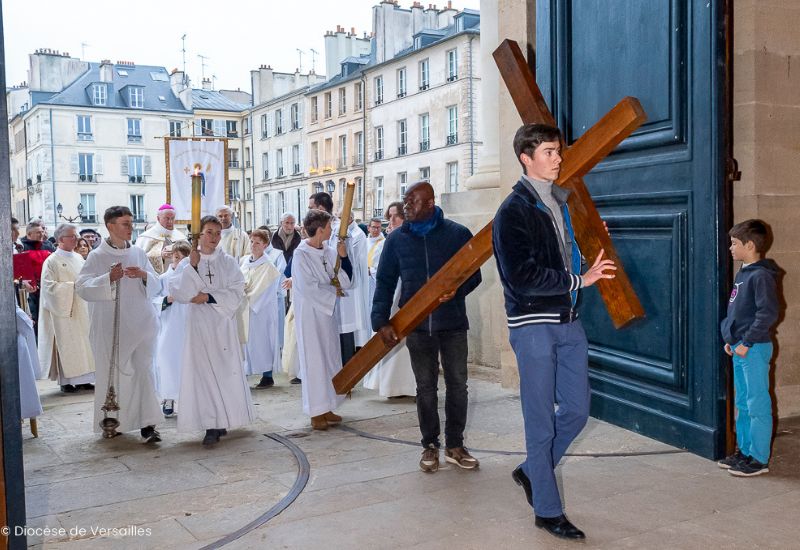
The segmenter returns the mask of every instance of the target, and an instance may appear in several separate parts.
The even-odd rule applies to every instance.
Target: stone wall
[[[757,216],[772,225],[774,232],[774,242],[769,254],[786,273],[782,281],[782,292],[785,303],[785,315],[778,327],[778,345],[776,349],[775,389],[779,417],[800,415],[800,239],[794,222],[800,212],[800,61],[800,3],[795,0],[737,0],[734,6],[734,153],[742,173],[741,181],[734,183],[734,222]]]

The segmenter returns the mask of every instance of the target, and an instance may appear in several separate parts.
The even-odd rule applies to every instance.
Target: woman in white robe
[[[177,424],[178,432],[207,431],[202,445],[212,446],[230,429],[250,424],[255,416],[249,389],[244,372],[242,348],[239,339],[236,314],[243,299],[245,281],[237,261],[217,247],[221,239],[222,226],[214,216],[206,216],[201,221],[199,250],[192,250],[191,255],[179,264],[177,276],[170,282],[170,292],[176,302],[188,304],[179,402],[181,408]]]
[[[280,285],[285,267],[285,260],[281,251],[275,250],[270,244],[269,234],[266,230],[256,229],[251,232],[250,239],[252,253],[242,258],[240,267],[245,278],[245,299],[241,311],[242,328],[240,335],[246,343],[244,348],[245,356],[245,371],[247,375],[263,374],[256,388],[266,388],[274,385],[273,372],[281,367],[281,345],[280,338],[282,319],[280,312],[283,307],[283,293]]]
[[[184,348],[184,337],[186,329],[186,315],[188,306],[174,301],[173,297],[169,294],[171,281],[176,277],[176,269],[180,262],[191,253],[191,245],[186,241],[179,241],[172,246],[172,262],[167,269],[160,277],[162,285],[162,310],[160,316],[160,326],[156,356],[156,376],[158,392],[162,399],[162,411],[165,417],[174,416],[179,392]]]
[[[118,433],[141,428],[141,434],[146,443],[157,443],[161,438],[154,426],[162,419],[152,368],[158,331],[158,321],[151,301],[161,292],[161,283],[144,251],[129,244],[133,226],[133,218],[128,207],[111,207],[106,212],[106,227],[110,234],[88,257],[75,284],[76,293],[89,303],[90,325],[90,340],[95,360],[96,376],[96,390],[94,396],[94,432],[100,432],[100,422],[104,416],[100,408],[104,404],[108,387],[114,330],[115,299],[119,291],[120,307],[118,369],[113,378],[120,410],[114,415],[120,422]]]
[[[310,238],[303,241],[295,251],[292,260],[292,288],[294,292],[294,310],[304,413],[311,417],[312,429],[326,430],[329,424],[338,423],[342,418],[332,412],[344,401],[344,396],[336,395],[331,379],[342,369],[339,335],[335,313],[339,300],[336,289],[331,283],[334,272],[337,254],[342,258],[338,279],[342,289],[349,289],[352,269],[344,243],[340,243],[336,250],[325,245],[331,234],[330,214],[320,210],[310,210],[304,220],[304,227]]]

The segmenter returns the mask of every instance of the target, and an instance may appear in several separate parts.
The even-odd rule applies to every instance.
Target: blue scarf
[[[407,222],[409,226],[409,230],[415,235],[422,237],[426,236],[429,232],[435,228],[444,217],[443,212],[440,207],[434,205],[434,214],[429,219],[418,222]]]

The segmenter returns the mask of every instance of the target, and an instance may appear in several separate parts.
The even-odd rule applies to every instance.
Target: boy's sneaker
[[[751,457],[747,457],[746,459],[728,469],[728,473],[735,476],[742,477],[749,477],[756,476],[768,473],[769,471],[767,464],[763,464]]]
[[[733,454],[726,457],[717,462],[718,466],[723,469],[729,469],[734,466],[745,460],[747,457],[737,448]]]
[[[419,466],[422,471],[432,473],[438,471],[439,465],[439,449],[432,444],[431,444],[423,450],[421,459],[419,463]]]
[[[165,400],[162,404],[162,412],[166,419],[174,416],[174,400]]]
[[[161,442],[160,434],[155,428],[155,426],[147,426],[142,428],[141,428],[140,432],[143,442],[147,444]]]

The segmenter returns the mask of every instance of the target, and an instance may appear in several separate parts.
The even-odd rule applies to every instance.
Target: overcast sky
[[[302,68],[305,73],[311,66],[311,48],[319,52],[315,65],[317,73],[324,73],[324,33],[341,25],[348,30],[354,26],[359,36],[371,30],[371,7],[380,0],[192,0],[104,0],[2,0],[7,86],[27,80],[28,54],[40,48],[48,48],[96,62],[103,59],[131,61],[135,64],[165,66],[168,71],[182,66],[181,35],[186,34],[186,67],[195,87],[199,87],[201,79],[201,55],[207,56],[205,77],[216,76],[215,88],[250,90],[249,71],[264,63],[281,72],[293,72],[299,65],[298,49],[304,50]],[[479,0],[453,0],[453,7],[479,9]],[[400,0],[400,7],[409,8],[412,0]],[[437,0],[437,6],[442,7],[447,1]]]

